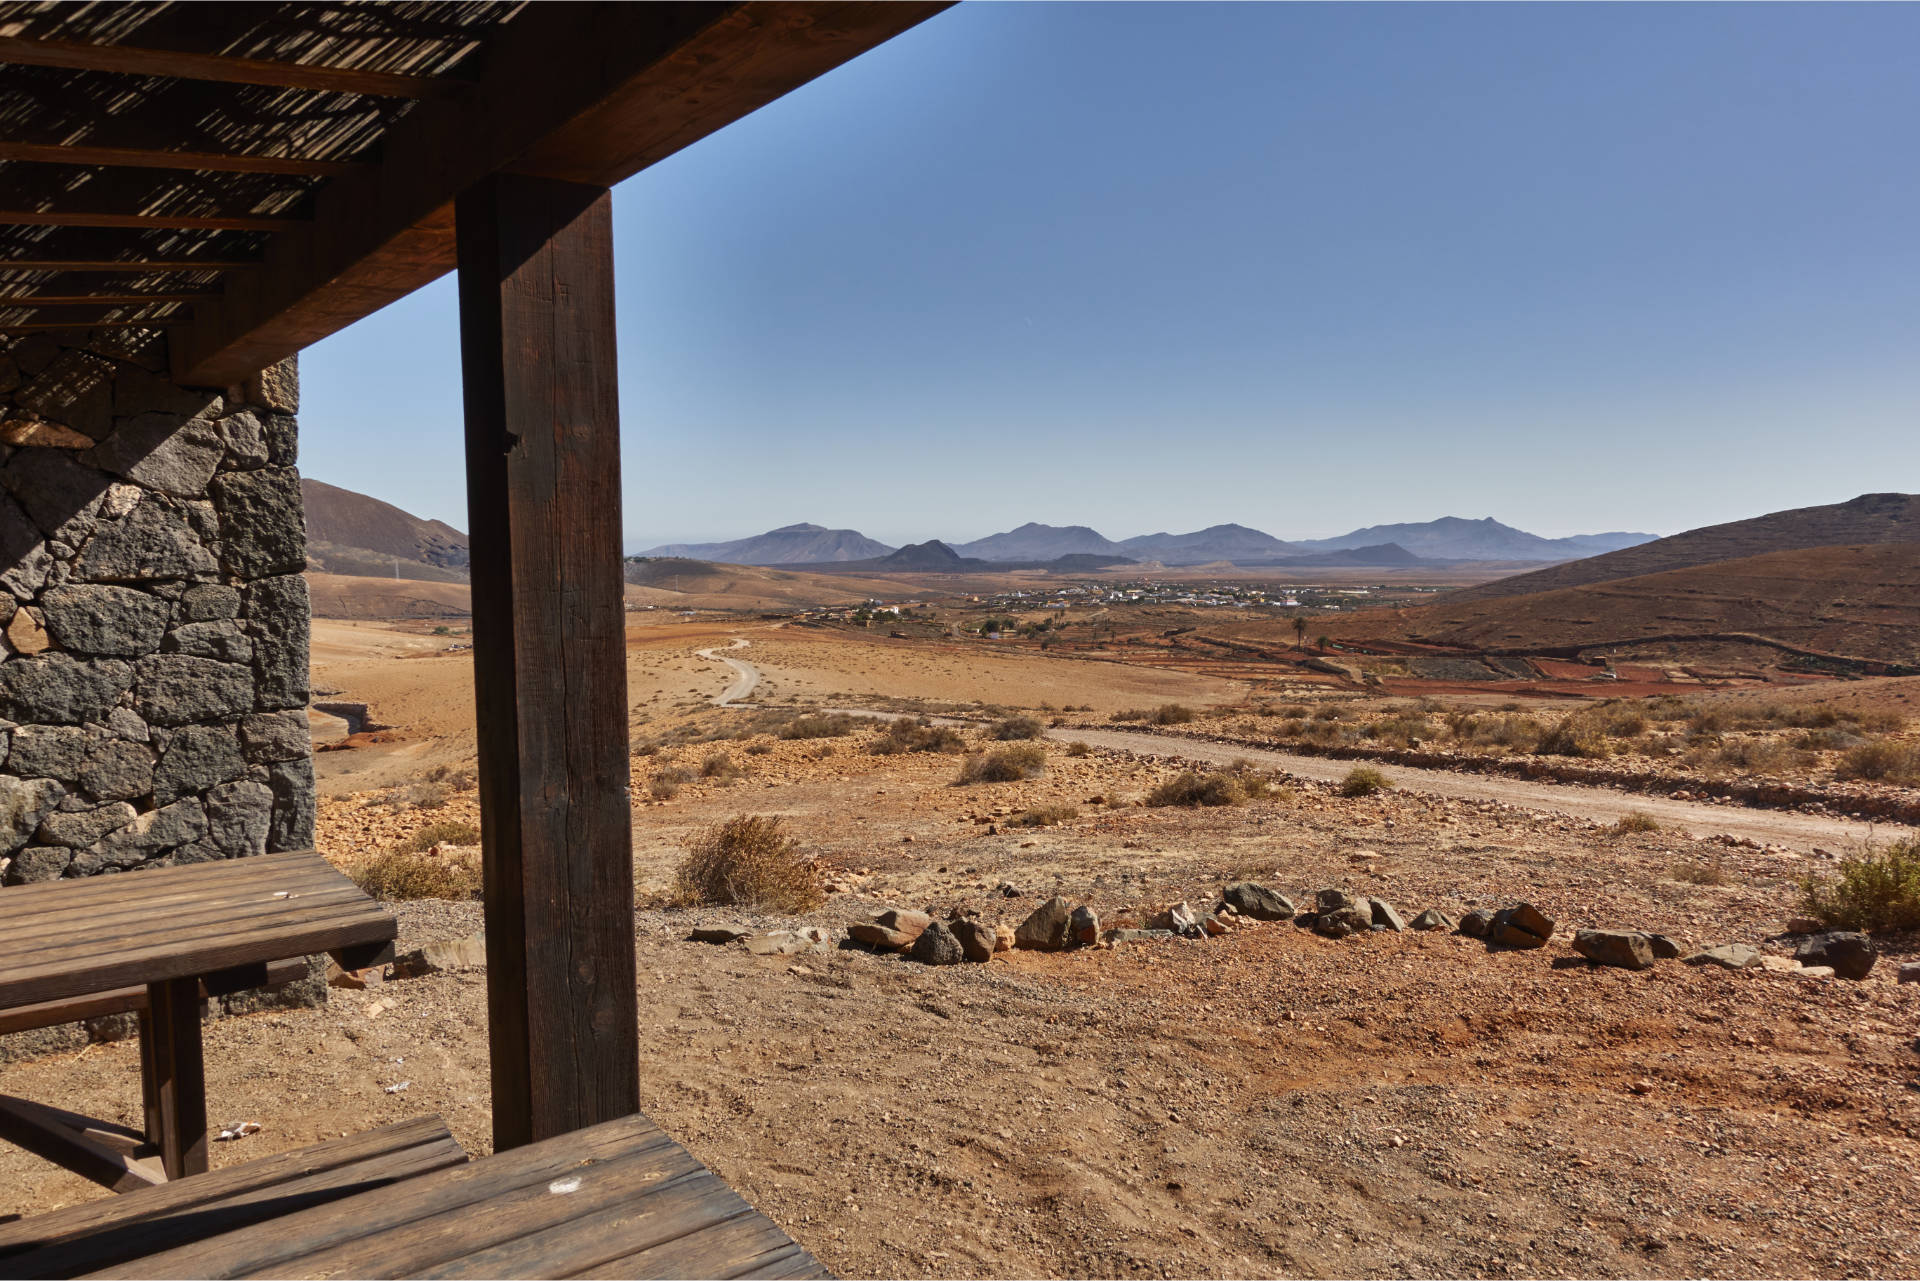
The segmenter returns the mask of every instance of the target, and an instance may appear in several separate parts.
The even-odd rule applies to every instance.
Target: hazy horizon
[[[1336,536],[1359,526],[1483,514],[1547,538],[1620,529],[1659,533],[1920,485],[1919,175],[1897,161],[1920,91],[1901,63],[1920,32],[1915,6],[1037,5],[959,6],[621,185],[615,196],[626,546],[723,541],[806,520],[887,541],[968,540],[1034,520],[1124,536],[1237,522],[1288,539]],[[304,371],[303,470],[466,529],[454,281],[451,276],[308,350]]]

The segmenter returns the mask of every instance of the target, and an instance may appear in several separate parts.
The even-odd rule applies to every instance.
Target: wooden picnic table
[[[130,1257],[125,1251],[143,1229],[139,1223],[126,1225],[116,1247],[123,1261],[85,1275],[101,1277],[703,1277],[823,1277],[829,1275],[815,1259],[643,1116],[636,1114],[408,1179],[175,1247]]]
[[[140,1020],[145,1131],[97,1121],[29,1100],[0,1095],[0,1136],[120,1191],[206,1171],[208,1134],[201,1032],[201,1000],[266,984],[269,964],[326,951],[347,968],[360,968],[391,957],[397,924],[394,918],[314,851],[301,851],[8,888],[0,892],[0,1011],[84,999],[144,984],[148,999]],[[163,1170],[155,1171],[144,1155],[156,1150]]]

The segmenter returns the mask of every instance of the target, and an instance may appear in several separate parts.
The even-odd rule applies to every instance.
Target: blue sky
[[[1325,536],[1384,521],[1491,515],[1547,536],[1620,528],[1665,532],[1881,490],[1913,490],[1920,475],[1919,5],[974,4],[951,10],[626,182],[614,194],[627,546],[745,535],[799,520],[854,527],[889,542],[972,538],[1030,520],[1090,524],[1114,538],[1237,520],[1285,537]],[[312,348],[303,356],[303,471],[465,527],[454,280],[451,276]]]

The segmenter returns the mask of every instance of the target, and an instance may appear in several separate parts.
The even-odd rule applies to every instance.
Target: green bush
[[[964,785],[987,783],[1020,781],[1039,777],[1045,770],[1046,752],[1036,744],[1022,743],[992,751],[968,756],[963,763],[957,783]]]
[[[1343,779],[1339,788],[1339,794],[1345,797],[1362,797],[1393,789],[1393,785],[1380,770],[1367,766],[1355,766]]]
[[[1805,910],[1831,928],[1875,931],[1920,929],[1920,838],[1910,838],[1843,859],[1834,878],[1809,877],[1801,886]]]

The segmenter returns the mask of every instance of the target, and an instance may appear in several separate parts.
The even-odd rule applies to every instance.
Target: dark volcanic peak
[[[402,576],[453,581],[464,580],[469,563],[468,536],[440,521],[422,519],[383,501],[310,478],[301,479],[309,558],[317,568],[333,573],[387,576],[393,574],[398,560]],[[432,574],[407,573],[407,566],[431,567]]]
[[[1552,561],[1572,559],[1623,546],[1650,541],[1654,536],[1642,534],[1584,535],[1552,540],[1506,525],[1490,517],[1477,520],[1445,516],[1434,521],[1369,526],[1335,538],[1299,541],[1300,548],[1328,552],[1394,543],[1424,559],[1523,561]]]
[[[750,565],[786,565],[866,560],[887,555],[895,549],[850,529],[835,530],[808,523],[797,523],[752,537],[718,543],[662,545],[638,554],[647,558],[671,557]]]
[[[1059,527],[1030,522],[1014,530],[955,545],[954,550],[962,556],[997,562],[1046,561],[1069,555],[1088,555],[1127,558],[1127,550],[1086,526]]]
[[[1238,524],[1220,524],[1202,530],[1184,534],[1159,533],[1122,540],[1120,546],[1133,556],[1158,560],[1167,565],[1190,565],[1226,561],[1238,562],[1282,557],[1300,553],[1303,549],[1258,530]]]
[[[937,539],[905,546],[886,556],[870,562],[875,569],[914,570],[939,571],[966,567],[966,561],[944,543]]]
[[[1754,518],[1692,530],[1644,544],[1451,593],[1445,599],[1460,602],[1524,595],[1659,573],[1779,552],[1831,547],[1920,542],[1920,495],[1884,493],[1864,495],[1843,503],[1788,510]]]

